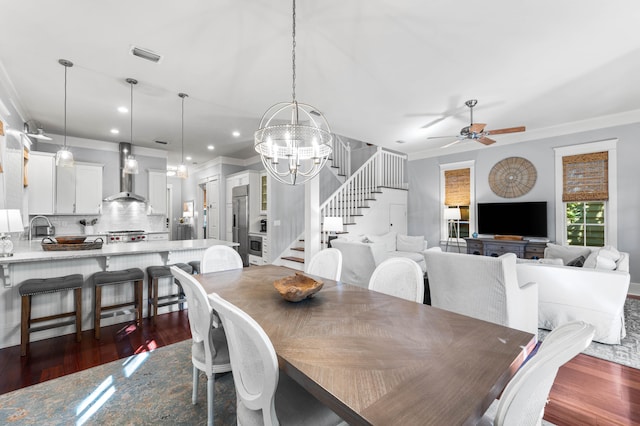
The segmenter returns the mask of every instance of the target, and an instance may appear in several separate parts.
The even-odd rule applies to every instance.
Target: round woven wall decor
[[[515,198],[527,194],[533,187],[537,178],[537,172],[534,165],[526,159],[521,157],[510,157],[502,160],[494,165],[489,174],[489,184],[491,189],[495,194],[504,198]]]

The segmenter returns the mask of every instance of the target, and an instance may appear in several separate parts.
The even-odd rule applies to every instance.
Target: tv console
[[[506,253],[514,253],[518,258],[535,259],[544,257],[544,250],[548,242],[544,241],[517,240],[486,238],[464,238],[467,246],[467,254],[472,254],[488,256],[499,256]]]

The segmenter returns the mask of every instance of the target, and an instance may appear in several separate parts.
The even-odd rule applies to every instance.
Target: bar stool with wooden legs
[[[92,281],[95,288],[94,309],[94,334],[96,339],[100,339],[101,319],[104,316],[115,316],[125,314],[131,314],[130,310],[123,310],[120,308],[134,306],[137,326],[142,326],[143,310],[143,288],[144,272],[138,268],[124,269],[126,270],[96,272],[92,277]],[[113,285],[131,284],[134,286],[134,300],[106,306],[102,306],[102,286]],[[108,310],[108,313],[103,313]]]
[[[197,260],[193,261],[188,262],[188,263],[193,269],[192,273],[195,274],[200,274],[200,267],[201,261]]]
[[[82,288],[84,280],[82,274],[74,274],[66,276],[40,279],[29,279],[24,281],[20,284],[19,291],[21,298],[21,356],[27,356],[30,333],[53,328],[70,325],[75,323],[76,331],[76,341],[81,342],[82,320]],[[54,293],[69,290],[74,290],[74,311],[70,312],[57,314],[36,318],[31,318],[31,304],[33,296],[44,294]],[[32,327],[33,323],[49,321],[72,316],[76,318],[72,320],[62,321],[36,327]]]
[[[148,315],[151,319],[154,326],[155,320],[158,313],[158,308],[178,303],[180,310],[183,310],[186,299],[184,292],[179,282],[173,278],[170,270],[170,266],[175,266],[190,274],[193,272],[192,266],[185,263],[175,263],[177,264],[166,266],[153,266],[147,267],[148,281],[148,297],[149,311]],[[158,291],[158,281],[163,278],[171,278],[172,282],[178,285],[178,293],[163,296],[159,296]]]

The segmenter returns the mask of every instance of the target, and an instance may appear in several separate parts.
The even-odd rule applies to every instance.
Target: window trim
[[[565,203],[562,198],[563,192],[563,163],[562,158],[566,156],[591,153],[604,151],[608,151],[608,172],[609,198],[605,203],[605,244],[617,247],[617,217],[618,213],[617,192],[617,158],[616,151],[618,138],[575,145],[558,147],[554,148],[555,154],[555,239],[557,244],[567,244],[565,231],[567,226],[566,220]]]
[[[459,162],[440,164],[440,197],[439,202],[440,234],[440,240],[441,244],[445,244],[448,239],[448,231],[447,224],[444,218],[445,198],[445,171],[468,168],[470,169],[470,183],[469,181],[470,191],[469,220],[469,235],[472,235],[476,230],[476,213],[475,190],[475,160],[468,160]],[[465,244],[464,239],[460,238],[459,243]]]

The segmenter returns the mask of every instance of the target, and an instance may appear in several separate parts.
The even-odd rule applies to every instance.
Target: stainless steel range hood
[[[131,144],[124,142],[119,143],[120,165],[119,169],[120,181],[120,192],[112,195],[105,198],[104,201],[134,201],[147,202],[144,197],[133,192],[134,178],[135,175],[123,173],[125,163],[127,156],[131,154]]]

